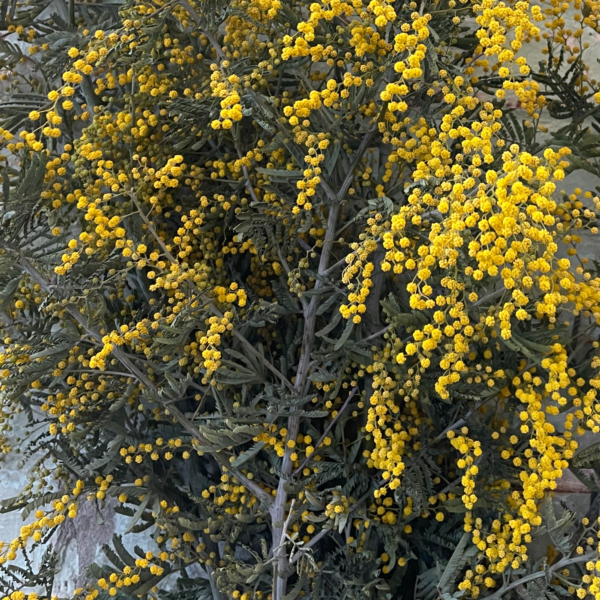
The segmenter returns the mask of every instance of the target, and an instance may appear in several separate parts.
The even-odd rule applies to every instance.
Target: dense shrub
[[[0,43],[5,95],[0,107],[2,184],[0,238],[2,441],[4,453],[21,452],[31,483],[3,507],[27,518],[20,537],[0,548],[0,589],[13,600],[52,595],[55,532],[85,503],[96,502],[131,518],[125,537],[116,536],[103,564],[89,565],[89,586],[74,593],[79,598],[296,599],[600,598],[596,500],[585,518],[556,508],[553,495],[567,467],[595,494],[599,489],[591,469],[600,468],[600,444],[577,451],[580,435],[600,432],[598,323],[600,318],[600,281],[596,264],[577,252],[582,237],[597,234],[594,190],[561,191],[565,174],[580,168],[600,176],[600,94],[585,62],[599,56],[587,41],[599,30],[600,4],[593,0],[567,2],[438,0],[307,3],[299,0],[140,0],[123,4],[6,0],[1,8],[7,35]],[[532,46],[544,46],[545,62],[528,64]]]

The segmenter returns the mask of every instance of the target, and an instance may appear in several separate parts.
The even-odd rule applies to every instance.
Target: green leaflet
[[[285,178],[299,178],[303,176],[301,171],[292,171],[281,169],[273,169],[257,167],[256,170],[259,173],[267,175],[272,178]]]
[[[130,533],[137,524],[140,519],[144,513],[150,502],[151,496],[149,492],[144,498],[140,504],[132,518],[129,523],[125,531],[125,534]]]
[[[572,465],[578,469],[585,468],[596,468],[600,463],[600,442],[596,442],[576,453],[572,460]]]
[[[123,545],[121,536],[114,534],[112,540],[112,542],[115,549],[121,560],[127,565],[131,567],[135,567],[135,558],[127,551]]]
[[[465,531],[459,543],[456,547],[452,556],[446,566],[439,581],[438,587],[442,592],[447,594],[451,592],[451,587],[461,570],[471,557],[473,557],[478,551],[475,545],[471,545],[467,548],[471,540],[471,535]]]
[[[205,523],[198,521],[193,521],[189,519],[183,517],[179,517],[178,522],[181,526],[192,531],[201,531],[206,527]]]
[[[596,479],[593,474],[588,475],[580,469],[570,464],[570,470],[577,478],[580,481],[587,486],[590,491],[596,492],[600,492],[600,487]]]
[[[556,519],[554,503],[552,498],[546,497],[542,506],[542,512],[544,519],[546,531],[558,549],[564,554],[568,553],[571,543],[571,531],[576,521],[575,514],[569,510],[564,509],[560,518]]]
[[[305,586],[307,582],[307,577],[305,576],[300,578],[298,582],[297,582],[289,593],[284,596],[282,600],[296,600],[301,592]]]
[[[147,581],[138,587],[132,590],[132,593],[139,597],[151,591],[153,587],[157,586],[163,579],[170,573],[166,570],[162,575],[151,576]]]
[[[260,452],[264,448],[265,444],[264,442],[256,442],[253,446],[239,455],[232,463],[232,467],[238,468],[245,463],[250,460]]]
[[[352,332],[354,324],[351,319],[349,319],[344,329],[340,338],[336,342],[334,346],[334,350],[338,350],[343,347],[349,338]]]
[[[21,509],[21,518],[25,521],[36,509],[46,506],[55,500],[60,499],[63,495],[63,493],[59,492],[54,493],[48,492],[26,503],[25,506],[18,506],[14,504],[8,505],[6,512],[10,512],[14,510]],[[4,509],[5,505],[3,501],[2,505]]]
[[[317,332],[316,335],[318,337],[323,337],[335,329],[342,319],[342,313],[336,312],[333,317],[328,324]]]

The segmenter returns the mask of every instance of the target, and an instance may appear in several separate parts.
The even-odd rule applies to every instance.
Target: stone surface
[[[60,570],[54,586],[54,594],[60,597],[67,597],[71,595],[74,589],[85,586],[88,579],[86,569],[93,562],[104,563],[105,559],[102,550],[102,545],[110,543],[113,533],[117,530],[116,516],[114,509],[115,501],[107,502],[102,506],[93,501],[83,501],[75,519],[66,521],[55,541],[54,548],[60,558],[58,566]]]

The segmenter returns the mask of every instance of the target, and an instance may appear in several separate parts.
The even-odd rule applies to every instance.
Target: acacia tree
[[[184,0],[90,3],[6,0],[1,8],[7,34],[0,42],[5,96],[0,108],[2,177],[0,247],[2,450],[23,453],[31,480],[19,496],[2,505],[28,519],[18,538],[0,547],[0,588],[12,600],[50,596],[57,558],[51,547],[58,529],[90,501],[131,518],[125,537],[116,535],[103,563],[90,565],[88,585],[75,591],[76,598],[297,599],[600,598],[596,499],[587,516],[556,512],[552,497],[567,467],[597,499],[598,486],[589,470],[600,467],[600,444],[578,451],[578,436],[598,431],[600,280],[595,263],[577,253],[583,235],[595,235],[599,200],[591,190],[560,191],[563,177],[576,168],[600,175],[600,94],[585,61],[596,57],[587,40],[598,31],[599,3],[593,0],[567,2],[439,0],[307,3],[299,0]],[[547,59],[537,66],[527,62],[529,44],[544,44]],[[533,555],[536,535],[551,540],[545,556]]]

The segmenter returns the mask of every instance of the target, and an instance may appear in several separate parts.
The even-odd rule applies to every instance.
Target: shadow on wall
[[[118,504],[118,500],[112,498],[101,503],[94,501],[85,501],[81,503],[76,518],[72,520],[68,519],[62,526],[54,544],[54,549],[60,558],[58,566],[58,573],[54,583],[53,595],[61,597],[69,597],[77,587],[84,587],[89,578],[86,571],[88,566],[94,562],[105,563],[105,558],[101,547],[110,542],[116,529],[115,514],[114,508]]]

